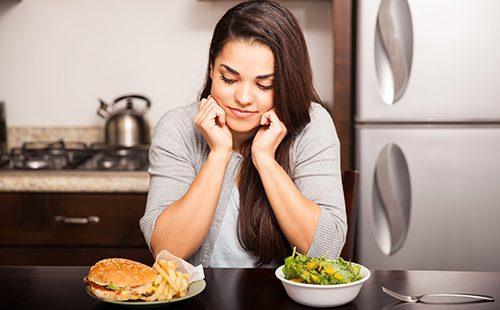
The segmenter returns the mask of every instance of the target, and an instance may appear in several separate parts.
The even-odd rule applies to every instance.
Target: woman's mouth
[[[246,119],[251,117],[255,114],[258,112],[255,112],[245,111],[237,109],[229,108],[232,114],[236,116],[237,118]]]

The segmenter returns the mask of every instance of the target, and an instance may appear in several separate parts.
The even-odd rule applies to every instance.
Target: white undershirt
[[[254,257],[242,248],[237,237],[237,224],[239,209],[239,192],[237,186],[234,184],[230,197],[228,205],[226,209],[218,236],[215,242],[210,264],[211,267],[224,268],[254,268]],[[262,266],[265,267],[276,267],[270,263],[268,266]]]

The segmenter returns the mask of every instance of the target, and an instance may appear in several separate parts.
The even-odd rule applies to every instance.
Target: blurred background
[[[157,0],[140,1],[134,0],[64,0],[1,0],[0,8],[0,101],[5,101],[8,126],[95,126],[103,123],[95,114],[99,97],[109,100],[126,93],[140,93],[148,96],[153,104],[147,116],[153,126],[165,111],[193,102],[201,88],[207,64],[209,43],[216,23],[227,9],[235,5],[237,1]],[[332,12],[330,1],[282,1],[296,16],[303,30],[309,49],[317,90],[324,101],[331,104],[333,95]]]
[[[341,170],[358,170],[358,178],[349,184],[353,199],[347,204],[349,228],[344,258],[355,260],[372,269],[500,270],[500,244],[493,241],[500,237],[500,160],[500,37],[494,34],[500,18],[500,0],[280,0],[297,18],[307,41],[316,87],[334,121],[341,144]],[[148,154],[151,131],[165,111],[194,102],[201,89],[208,58],[209,41],[216,23],[226,10],[239,1],[181,0],[0,0],[0,206],[4,212],[0,218],[0,265],[33,264],[92,265],[99,257],[122,256],[150,263],[152,258],[137,225],[143,214],[149,185]]]

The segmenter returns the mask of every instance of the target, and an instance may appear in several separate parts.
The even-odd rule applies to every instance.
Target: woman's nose
[[[237,90],[235,94],[235,98],[237,102],[243,105],[251,104],[254,100],[254,95],[250,85],[248,85],[242,84]]]

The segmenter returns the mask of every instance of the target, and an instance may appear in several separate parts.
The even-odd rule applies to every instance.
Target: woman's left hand
[[[284,124],[280,121],[273,108],[262,115],[260,122],[261,127],[258,130],[253,140],[251,150],[254,163],[261,158],[274,159],[276,149],[287,134],[287,129]]]

